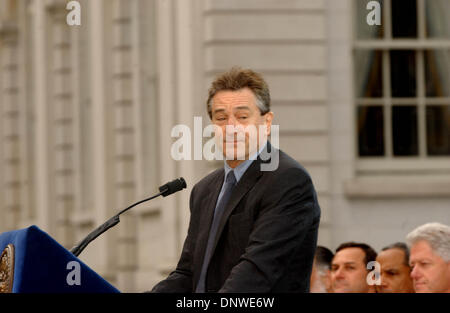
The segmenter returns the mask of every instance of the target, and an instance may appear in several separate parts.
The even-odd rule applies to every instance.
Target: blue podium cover
[[[3,233],[0,236],[0,253],[10,244],[14,244],[14,278],[12,292],[15,293],[116,293],[120,291],[96,273],[74,255],[36,226],[31,226],[27,228]],[[79,284],[68,284],[67,277],[75,267],[68,267],[69,262],[77,261],[79,265]]]

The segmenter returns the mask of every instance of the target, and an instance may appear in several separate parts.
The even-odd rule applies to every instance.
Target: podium
[[[36,226],[32,226],[24,229],[7,232],[0,234],[0,292],[27,293],[118,293],[118,290],[48,235]]]

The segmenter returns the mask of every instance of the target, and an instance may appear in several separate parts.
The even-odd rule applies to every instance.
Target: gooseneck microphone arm
[[[144,200],[137,202],[123,210],[108,220],[103,224],[97,228],[93,231],[78,244],[70,250],[75,256],[77,256],[85,249],[88,244],[110,228],[114,226],[120,222],[119,216],[126,211],[139,204],[153,199],[163,194],[160,191],[160,193]]]
[[[181,177],[170,182],[160,187],[159,188],[159,193],[153,196],[143,200],[137,202],[124,209],[97,228],[93,231],[81,241],[74,247],[70,250],[75,256],[79,256],[80,253],[86,248],[88,244],[110,228],[114,226],[120,222],[119,216],[123,213],[135,206],[142,203],[153,199],[162,195],[164,197],[181,190],[186,188],[186,184],[185,180]]]

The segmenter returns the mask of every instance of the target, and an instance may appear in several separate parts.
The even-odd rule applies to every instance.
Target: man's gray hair
[[[434,252],[440,256],[445,262],[450,262],[450,227],[446,225],[438,223],[428,223],[418,227],[409,233],[406,238],[409,248],[415,243],[422,240],[427,241],[430,246]]]
[[[270,94],[268,85],[261,74],[249,69],[244,69],[235,66],[215,78],[208,92],[207,109],[210,118],[212,118],[212,100],[216,93],[223,90],[236,91],[240,90],[244,88],[249,88],[253,93],[256,100],[256,104],[260,111],[261,115],[263,115],[270,112]]]

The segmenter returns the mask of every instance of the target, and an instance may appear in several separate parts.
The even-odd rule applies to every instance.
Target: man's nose
[[[420,276],[420,271],[417,266],[414,266],[411,271],[410,276],[413,280],[416,279],[418,279]]]
[[[343,278],[344,276],[344,271],[341,269],[337,269],[334,274],[335,278]]]
[[[227,125],[233,125],[233,126],[237,125],[237,120],[234,115],[229,115],[228,119],[227,120]]]

